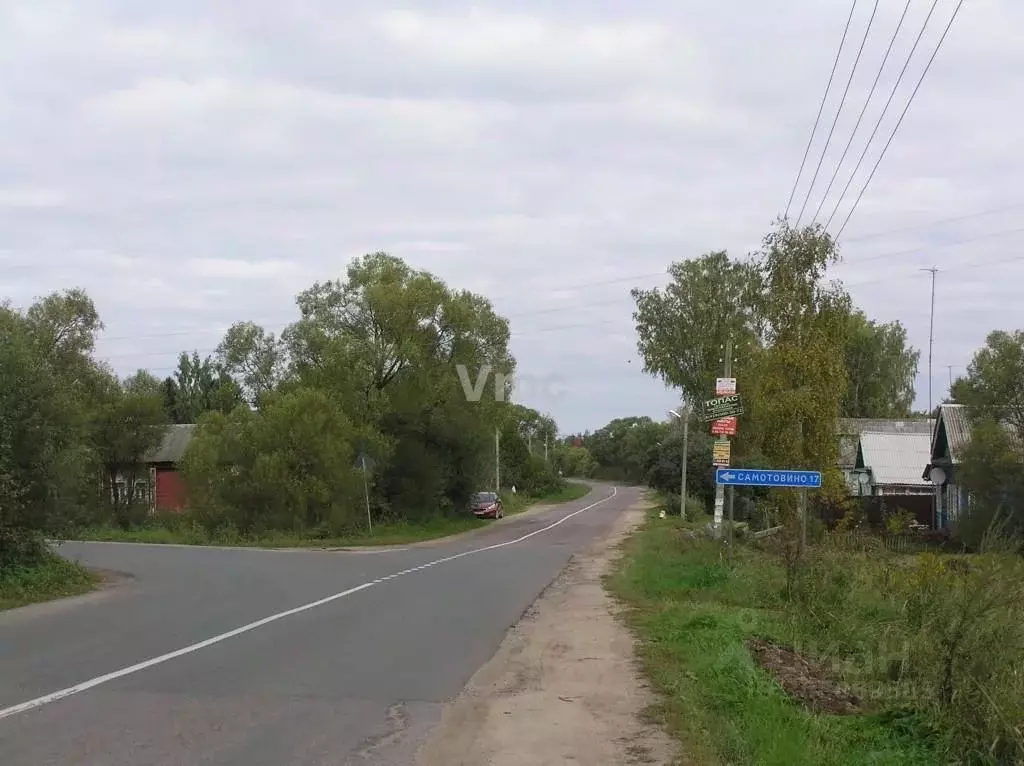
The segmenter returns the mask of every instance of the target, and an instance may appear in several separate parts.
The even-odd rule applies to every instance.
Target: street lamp
[[[681,519],[685,521],[685,509],[687,485],[687,464],[688,442],[688,412],[684,406],[682,413],[673,409],[668,410],[669,414],[675,417],[681,421],[683,430],[683,440],[681,470],[681,490],[680,511]]]

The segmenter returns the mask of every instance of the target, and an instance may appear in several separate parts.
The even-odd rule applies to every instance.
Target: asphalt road
[[[434,545],[370,552],[270,551],[69,542],[60,551],[89,565],[129,575],[120,584],[89,596],[0,613],[0,763],[4,766],[206,766],[337,766],[341,764],[407,765],[441,715],[444,705],[494,653],[506,632],[567,563],[570,556],[607,531],[616,516],[639,498],[639,490],[598,484],[586,498],[538,514],[507,518],[474,535]]]

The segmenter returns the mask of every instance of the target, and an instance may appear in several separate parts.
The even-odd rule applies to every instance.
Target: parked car
[[[479,492],[474,494],[471,500],[471,509],[474,515],[478,518],[490,518],[499,519],[503,517],[503,504],[496,492]]]

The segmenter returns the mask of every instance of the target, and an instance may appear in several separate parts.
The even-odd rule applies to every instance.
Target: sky
[[[663,286],[669,263],[723,248],[738,257],[751,251],[785,210],[850,9],[847,0],[725,0],[721,2],[536,0],[476,5],[425,0],[403,7],[376,1],[93,0],[13,2],[0,2],[0,296],[21,307],[54,290],[81,286],[94,298],[105,324],[97,352],[123,374],[143,367],[162,377],[172,372],[180,350],[211,353],[232,321],[252,320],[277,333],[296,317],[294,296],[315,281],[341,278],[352,258],[382,249],[458,287],[486,294],[511,324],[522,402],[553,414],[564,433],[598,428],[615,417],[644,414],[661,420],[680,397],[641,369],[633,326],[630,288]],[[1016,94],[1024,92],[1024,4],[1016,0],[971,0],[965,3],[839,242],[843,263],[833,270],[871,319],[902,322],[922,355],[917,404],[926,408],[931,274],[921,269],[937,266],[932,395],[937,404],[990,330],[1024,326],[1020,287],[1024,273],[1024,169]],[[873,99],[820,215],[815,215],[903,11],[904,2],[860,0],[793,206],[791,221],[808,198],[802,222],[825,222],[838,200],[835,234],[888,138],[957,2],[939,0],[850,192],[839,198],[927,15],[932,0],[912,0]],[[808,189],[874,4],[879,6],[811,196]]]

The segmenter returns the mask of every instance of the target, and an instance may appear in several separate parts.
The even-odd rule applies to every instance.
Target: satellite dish
[[[929,474],[929,479],[933,484],[938,485],[944,484],[946,481],[946,473],[941,467],[935,466],[930,469]]]
[[[871,483],[871,477],[867,472],[863,472],[858,475],[858,481],[861,486],[866,487]]]

